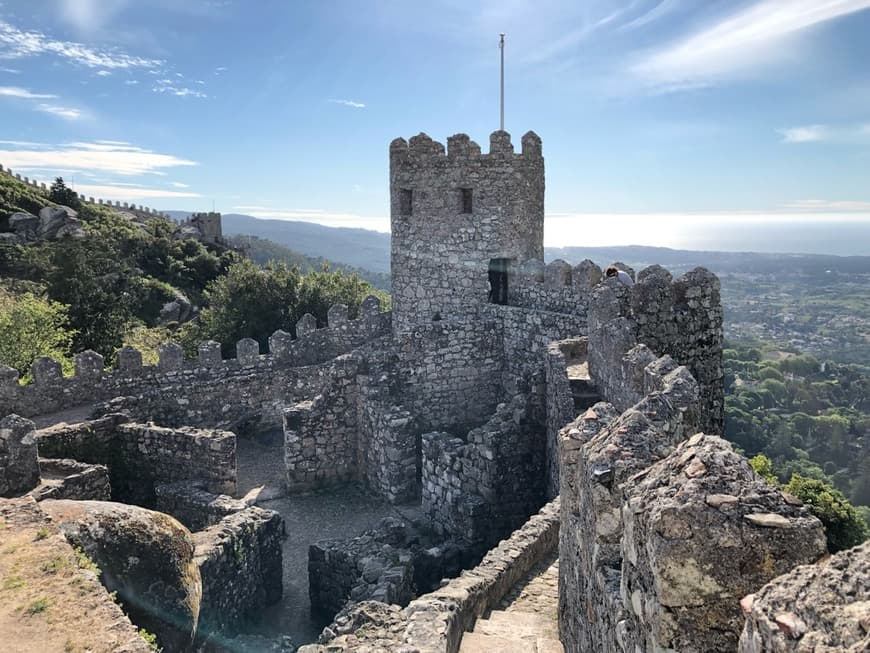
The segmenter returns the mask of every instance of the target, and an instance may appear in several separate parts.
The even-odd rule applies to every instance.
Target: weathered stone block
[[[132,374],[141,371],[143,366],[143,361],[141,352],[133,347],[126,345],[116,352],[116,362],[117,368],[123,372]]]
[[[210,340],[199,344],[198,349],[198,362],[200,367],[205,368],[209,368],[219,366],[222,362],[221,343]]]
[[[75,355],[75,376],[80,379],[93,379],[98,378],[103,374],[104,366],[104,361],[101,355],[91,350],[88,350]]]
[[[296,322],[296,332],[297,338],[303,338],[315,332],[317,328],[317,320],[312,314],[306,313]]]
[[[363,301],[360,308],[360,317],[365,318],[371,318],[377,316],[381,311],[381,302],[379,298],[373,295],[368,295]]]
[[[269,339],[269,353],[279,359],[284,359],[288,357],[292,348],[293,339],[291,334],[279,329],[272,334]]]
[[[244,367],[256,365],[259,360],[260,352],[259,347],[259,343],[255,340],[251,338],[245,338],[237,342],[236,347],[236,356],[239,364]]]
[[[40,385],[57,385],[63,381],[62,365],[57,361],[49,357],[40,357],[34,361],[31,367],[31,373],[35,384]]]
[[[623,544],[622,597],[631,608],[629,631],[634,634],[635,645],[642,650],[677,650],[689,653],[716,650],[735,650],[743,619],[738,600],[777,575],[820,558],[826,551],[824,529],[805,507],[786,501],[781,492],[755,475],[745,458],[733,452],[730,444],[720,438],[698,434],[677,448],[672,454],[631,479],[625,488],[626,500],[621,509],[626,532]],[[724,496],[735,500],[719,500]]]
[[[0,497],[11,497],[23,494],[36,487],[40,480],[37,447],[34,435],[35,426],[33,422],[16,415],[10,415],[0,420]]]
[[[159,347],[158,352],[159,358],[158,367],[161,372],[169,372],[181,370],[183,366],[183,359],[184,353],[182,347],[176,343],[171,342]]]
[[[746,620],[739,642],[738,653],[796,653],[800,651],[843,651],[854,652],[870,650],[870,541],[862,545],[839,553],[817,564],[797,567],[785,575],[776,578],[755,593],[744,598],[741,603]]]

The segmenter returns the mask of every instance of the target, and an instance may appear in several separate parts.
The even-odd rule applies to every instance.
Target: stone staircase
[[[464,633],[459,653],[565,653],[559,640],[557,619],[558,605],[558,560],[553,555],[531,570],[527,576],[518,582],[496,609],[491,611],[487,618],[478,619],[472,632]]]
[[[549,618],[533,613],[492,611],[487,619],[479,619],[476,623],[473,631],[464,634],[460,647],[460,653],[563,653],[563,648],[558,638],[557,624]]]

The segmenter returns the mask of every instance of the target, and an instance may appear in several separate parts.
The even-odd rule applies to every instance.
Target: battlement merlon
[[[441,160],[445,161],[488,159],[521,158],[536,162],[542,160],[542,140],[533,130],[528,132],[521,138],[521,153],[516,153],[509,133],[505,131],[495,131],[490,136],[490,148],[488,154],[483,154],[480,146],[466,134],[460,133],[447,138],[447,147],[423,133],[413,136],[407,141],[401,137],[393,140],[390,145],[390,156],[391,166],[430,164]]]

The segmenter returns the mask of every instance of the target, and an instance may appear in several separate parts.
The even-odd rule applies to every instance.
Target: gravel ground
[[[312,493],[285,495],[274,500],[257,502],[261,507],[277,511],[284,517],[287,533],[283,549],[283,570],[284,598],[280,603],[266,609],[258,623],[249,628],[248,633],[271,637],[288,634],[297,645],[313,642],[328,623],[313,619],[310,612],[307,565],[309,545],[317,540],[353,537],[374,526],[385,516],[397,514],[396,509],[355,484]],[[283,455],[283,435],[280,431],[267,434],[256,439],[238,439],[238,480],[240,497],[261,484],[279,489],[282,485]]]

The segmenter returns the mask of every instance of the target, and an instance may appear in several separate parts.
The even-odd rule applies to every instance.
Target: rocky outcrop
[[[770,582],[757,592],[744,598],[741,604],[746,615],[745,625],[739,643],[738,653],[785,653],[801,651],[858,653],[870,650],[870,541],[862,545],[839,553],[816,565],[800,566]]]
[[[35,425],[31,421],[16,415],[10,415],[0,420],[0,497],[9,497],[18,496],[35,488],[40,483],[40,476],[36,442],[34,436]]]
[[[55,240],[67,237],[79,238],[84,236],[81,219],[79,220],[77,212],[70,208],[63,206],[49,206],[40,210],[39,217],[40,222],[38,230],[38,237],[47,240]]]
[[[194,545],[190,532],[172,517],[138,507],[109,502],[89,501],[47,500],[40,504],[73,545],[82,549],[101,569],[101,580],[109,591],[115,591],[134,623],[156,634],[165,651],[185,651],[192,645],[197,628],[202,590],[202,584],[199,569],[194,560]]]
[[[39,240],[58,240],[66,237],[81,238],[85,236],[81,220],[73,209],[63,206],[47,206],[40,210],[38,217],[29,213],[21,212],[14,213],[9,219],[9,228],[19,242],[31,242]]]

